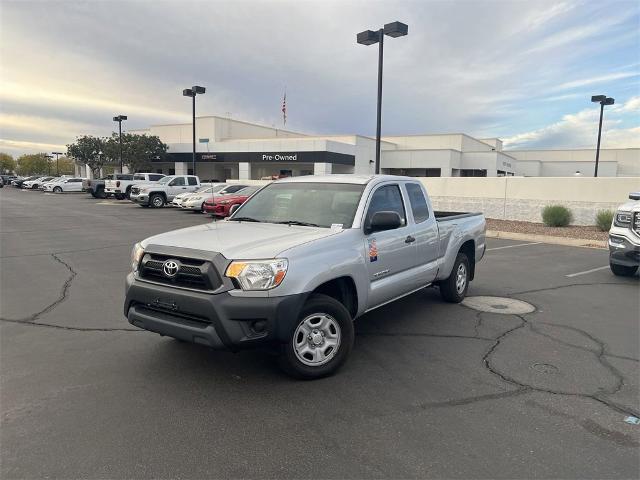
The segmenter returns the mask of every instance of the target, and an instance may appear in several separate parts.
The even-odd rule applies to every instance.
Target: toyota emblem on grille
[[[173,277],[178,273],[179,267],[178,263],[174,260],[168,260],[163,263],[163,270],[164,274],[168,277]]]

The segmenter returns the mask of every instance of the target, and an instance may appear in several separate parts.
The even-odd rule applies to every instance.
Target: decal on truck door
[[[368,240],[368,244],[369,256],[370,262],[376,262],[378,259],[378,251],[376,242],[375,238],[373,238]]]

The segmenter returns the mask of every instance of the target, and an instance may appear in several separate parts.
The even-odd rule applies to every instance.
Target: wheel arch
[[[356,318],[358,311],[358,295],[355,282],[351,276],[342,276],[326,281],[319,285],[311,292],[312,294],[317,293],[326,295],[340,302],[349,312],[352,318]]]

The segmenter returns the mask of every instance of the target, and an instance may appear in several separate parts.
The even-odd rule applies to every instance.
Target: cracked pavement
[[[368,478],[638,478],[640,461],[640,427],[623,422],[627,415],[640,415],[638,384],[640,285],[639,278],[621,279],[604,270],[568,279],[565,275],[607,265],[607,251],[538,244],[487,252],[468,294],[520,299],[537,307],[533,313],[518,315],[479,312],[463,306],[442,303],[436,289],[428,289],[376,310],[356,321],[356,344],[349,362],[336,376],[313,382],[294,382],[279,371],[272,355],[264,351],[214,352],[135,329],[122,316],[123,287],[132,243],[155,233],[210,221],[201,215],[169,209],[148,210],[123,202],[101,202],[84,195],[46,195],[7,188],[0,190],[0,429],[2,478],[155,478],[159,477]],[[491,239],[488,248],[519,243]]]

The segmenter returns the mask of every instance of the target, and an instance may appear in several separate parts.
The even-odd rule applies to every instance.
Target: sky
[[[384,55],[383,135],[463,132],[480,138],[500,137],[508,148],[595,148],[599,106],[590,102],[591,95],[604,94],[615,98],[615,105],[605,108],[603,148],[640,147],[640,2],[636,0],[498,1],[242,1],[14,1],[0,0],[0,150],[14,155],[59,150],[82,134],[108,136],[116,126],[111,117],[120,114],[129,115],[123,129],[147,128],[151,124],[190,122],[191,104],[180,92],[193,85],[206,86],[207,93],[197,98],[197,115],[217,115],[282,127],[281,103],[286,88],[288,129],[313,134],[375,134],[378,47],[356,44],[356,33],[397,20],[409,24],[409,35],[397,38],[386,37]]]

